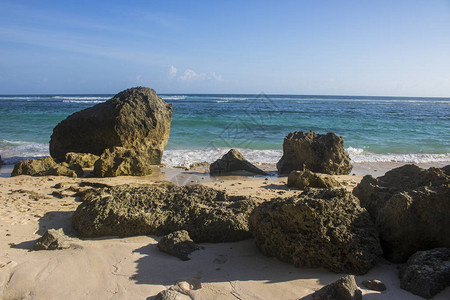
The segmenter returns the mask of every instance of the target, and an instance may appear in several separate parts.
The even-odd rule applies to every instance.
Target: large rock
[[[349,174],[352,168],[348,154],[345,151],[343,145],[344,141],[342,137],[330,132],[326,134],[317,134],[311,131],[307,132],[300,131],[290,133],[284,138],[283,147],[283,156],[277,164],[278,174],[288,174],[295,169],[300,171],[309,170],[313,172],[335,175]]]
[[[95,163],[93,172],[95,176],[100,177],[132,176],[143,176],[152,174],[151,163],[147,158],[140,155],[133,149],[128,149],[121,147],[113,147],[106,150]]]
[[[119,236],[148,235],[148,234],[165,235],[178,230],[186,230],[195,242],[224,242],[241,240],[252,237],[248,227],[248,216],[255,206],[255,202],[251,198],[240,196],[228,196],[225,192],[198,185],[180,186],[166,185],[133,187],[125,185],[108,188],[101,188],[94,192],[85,194],[73,216],[72,221],[73,227],[77,230],[80,237]]]
[[[78,153],[70,152],[65,154],[65,162],[70,165],[74,165],[77,164],[81,166],[83,168],[91,168],[93,167],[95,162],[99,159],[99,156],[89,153]]]
[[[324,267],[334,272],[364,274],[374,266],[378,256],[382,253],[375,227],[366,210],[360,207],[358,199],[344,189],[324,190],[314,190],[310,189],[298,196],[287,198],[275,198],[258,206],[250,216],[250,228],[256,240],[256,245],[265,255],[274,256],[282,260],[300,267]]]
[[[450,285],[450,248],[438,248],[433,250],[423,251],[419,251],[409,258],[406,264],[401,269],[399,274],[401,286],[401,288],[409,291],[424,298],[429,299]]]
[[[289,174],[288,178],[287,185],[291,187],[295,187],[303,190],[308,187],[317,188],[334,188],[340,186],[340,183],[333,178],[332,176],[324,174],[314,173],[308,170],[304,171],[293,171]]]
[[[200,249],[200,247],[194,243],[190,237],[188,232],[185,230],[179,230],[163,237],[158,243],[158,247],[161,251],[177,257],[184,261],[190,260],[189,255],[193,252]]]
[[[325,286],[319,290],[313,293],[313,299],[316,300],[362,300],[362,292],[358,288],[354,275],[348,275],[343,277],[336,281],[330,284]]]
[[[27,159],[15,164],[12,172],[10,177],[22,175],[39,176],[44,176],[50,169],[56,165],[56,162],[50,157],[39,159]]]
[[[450,247],[450,166],[441,169],[437,168],[422,169],[414,165],[406,165],[390,171],[376,179],[369,175],[364,177],[360,184],[352,192],[360,199],[361,205],[366,208],[371,215],[380,233],[380,238],[386,258],[397,263],[405,262],[412,254],[418,251],[431,249],[437,247]]]
[[[263,175],[267,175],[267,173],[260,169],[255,166],[246,160],[244,156],[238,151],[234,149],[232,149],[221,158],[217,160],[210,165],[210,174],[214,176],[221,175],[225,175],[237,171],[246,171],[254,174]]]
[[[58,124],[53,130],[50,142],[50,154],[57,161],[64,161],[66,153],[70,152],[85,153],[90,153],[100,156],[106,149],[116,146],[135,149],[141,156],[145,157],[153,164],[160,164],[164,149],[168,141],[172,114],[172,106],[163,101],[151,88],[138,87],[123,91],[107,101],[73,114]]]

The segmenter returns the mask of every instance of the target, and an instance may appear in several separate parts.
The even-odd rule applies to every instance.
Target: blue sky
[[[256,93],[358,95],[425,96],[450,97],[450,1],[427,0],[389,1],[198,1],[41,1],[0,1],[0,94],[59,93],[115,93],[129,87],[140,85],[151,87],[160,93]]]

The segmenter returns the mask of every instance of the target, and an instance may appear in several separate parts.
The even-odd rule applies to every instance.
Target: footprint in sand
[[[228,260],[226,255],[219,254],[214,260],[213,263],[220,264],[225,264],[227,261]]]

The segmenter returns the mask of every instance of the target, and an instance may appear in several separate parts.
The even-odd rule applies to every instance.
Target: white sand
[[[79,204],[69,190],[63,193],[69,196],[61,199],[52,196],[52,191],[61,191],[52,187],[57,183],[64,182],[67,188],[81,181],[100,182],[111,184],[145,184],[170,179],[209,181],[205,185],[227,190],[231,194],[255,195],[266,199],[276,196],[288,196],[301,192],[285,186],[286,177],[255,178],[227,177],[212,181],[200,171],[187,171],[180,174],[180,170],[166,169],[164,174],[157,174],[146,177],[121,177],[109,179],[72,179],[64,177],[36,177],[22,176],[10,178],[0,178],[0,299],[150,299],[162,290],[178,282],[193,299],[299,299],[309,295],[323,286],[343,276],[321,269],[296,268],[291,265],[263,256],[254,245],[253,239],[234,243],[202,244],[204,249],[194,252],[190,261],[184,261],[160,252],[156,247],[158,237],[144,236],[124,238],[107,238],[83,240],[78,239],[71,225],[71,215]],[[356,277],[365,299],[421,299],[399,288],[399,280],[397,276],[397,265],[382,262],[366,275]],[[63,228],[72,239],[72,247],[66,250],[46,251],[30,251],[35,240],[49,228]],[[379,279],[385,283],[389,290],[381,293],[364,289],[360,283],[366,279]],[[346,181],[349,189],[359,182],[361,176],[341,176],[340,181]],[[450,299],[449,287],[433,299]],[[195,289],[198,282],[202,283],[200,289]],[[194,286],[191,290],[188,283]]]

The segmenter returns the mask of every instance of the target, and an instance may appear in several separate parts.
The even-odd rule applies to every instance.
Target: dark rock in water
[[[419,251],[409,258],[406,264],[401,269],[399,274],[401,286],[401,288],[411,292],[416,295],[429,299],[431,298],[450,285],[450,248],[438,248],[426,251]]]
[[[200,247],[194,243],[190,237],[188,232],[184,230],[180,230],[163,237],[158,243],[158,247],[161,251],[177,257],[185,261],[190,260],[189,255],[193,252],[200,249]]]
[[[199,185],[178,186],[168,185],[162,185],[135,187],[125,185],[108,188],[102,188],[93,193],[87,193],[73,215],[72,220],[73,227],[77,230],[80,237],[117,236],[127,236],[152,234],[157,235],[165,235],[178,230],[186,230],[195,242],[225,242],[243,240],[251,237],[248,227],[248,217],[256,204],[251,198],[242,196],[230,196],[221,191]]]
[[[1,157],[1,154],[0,156],[0,165],[4,165],[5,164]]]
[[[360,184],[352,192],[360,199],[361,205],[366,208],[375,222],[380,234],[380,238],[386,258],[397,263],[405,262],[414,252],[440,247],[450,247],[450,174],[447,167],[441,169],[437,168],[422,169],[414,165],[406,165],[390,171],[376,179],[369,175],[364,177]]]
[[[105,151],[95,163],[93,172],[95,176],[100,177],[132,176],[143,176],[152,174],[151,165],[151,161],[140,155],[133,149],[128,149],[121,147],[112,147],[114,148],[106,149]]]
[[[303,190],[308,187],[319,188],[332,188],[340,186],[340,183],[333,178],[332,176],[323,174],[314,173],[308,170],[304,171],[292,171],[288,178],[287,185],[291,187],[295,187]]]
[[[221,175],[225,175],[228,173],[236,171],[245,171],[256,174],[261,175],[267,175],[267,173],[248,162],[240,152],[234,149],[232,149],[221,158],[217,160],[210,165],[210,174],[214,176]]]
[[[172,106],[163,101],[151,88],[138,87],[123,91],[107,101],[73,114],[58,124],[53,130],[50,142],[50,154],[56,161],[64,161],[66,153],[70,152],[83,153],[89,153],[100,155],[107,149],[116,146],[135,149],[140,155],[148,160],[153,164],[160,164],[164,149],[168,141],[172,114]]]
[[[354,275],[348,275],[341,278],[335,282],[325,286],[313,294],[313,299],[316,300],[358,300],[362,299],[362,294],[361,290],[359,290],[357,285],[355,279]]]
[[[348,154],[345,151],[343,145],[344,141],[342,137],[330,132],[326,134],[317,134],[311,131],[307,132],[300,131],[290,133],[284,138],[283,147],[283,156],[277,164],[278,174],[288,174],[294,170],[304,171],[309,170],[313,172],[322,173],[333,175],[349,174],[352,168]]]
[[[40,176],[44,176],[50,169],[56,165],[56,162],[50,157],[39,159],[27,159],[15,164],[14,168],[11,174],[11,177],[16,176],[23,175]]]
[[[287,198],[275,198],[258,206],[250,216],[250,228],[256,240],[256,245],[265,255],[274,256],[282,260],[300,267],[324,267],[334,272],[342,273],[365,274],[376,264],[377,258],[382,253],[375,227],[366,210],[360,207],[358,199],[344,189],[324,190],[314,190],[310,189],[298,196]]]
[[[81,166],[83,168],[91,168],[93,167],[95,162],[99,159],[99,156],[89,153],[78,153],[70,152],[65,154],[65,162],[70,165],[74,165],[77,164]]]
[[[70,239],[64,234],[63,229],[59,229],[57,230],[53,229],[49,229],[42,237],[37,240],[33,247],[33,250],[58,250],[65,249],[70,247],[69,241]]]
[[[376,291],[385,291],[386,289],[386,287],[384,283],[379,280],[364,280],[362,283],[362,285],[368,289]]]

